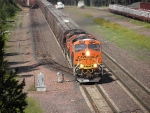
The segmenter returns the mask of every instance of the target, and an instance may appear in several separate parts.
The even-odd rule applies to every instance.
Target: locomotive
[[[55,8],[52,4],[45,0],[38,0],[37,3],[42,12],[46,19],[53,32],[63,51],[69,63],[71,68],[73,69],[73,73],[77,81],[81,83],[90,82],[99,82],[102,78],[103,73],[102,58],[102,45],[100,41],[99,41],[94,37],[90,34],[83,30],[72,20],[66,15],[60,11],[61,10]]]

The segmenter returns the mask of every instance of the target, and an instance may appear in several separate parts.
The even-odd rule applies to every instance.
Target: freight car
[[[38,0],[38,2],[37,2],[48,23],[51,28],[61,47],[70,65],[73,70],[74,75],[77,81],[81,82],[79,83],[92,82],[100,82],[98,81],[102,79],[103,72],[102,61],[102,46],[100,41],[99,41],[90,34],[81,29],[76,23],[63,13],[59,10],[55,8],[52,4],[45,0]]]
[[[110,12],[115,13],[129,17],[130,17],[146,21],[150,22],[150,12],[149,7],[150,9],[150,4],[146,3],[148,4],[144,3],[141,3],[140,6],[140,8],[132,8],[125,6],[114,4],[115,5],[110,4],[109,7]]]

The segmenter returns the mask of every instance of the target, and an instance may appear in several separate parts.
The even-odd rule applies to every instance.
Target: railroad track
[[[32,28],[34,28],[33,31],[33,41],[35,46],[34,48],[36,56],[37,54],[37,59],[39,60],[38,64],[37,64],[34,66],[42,65],[46,66],[56,71],[60,71],[65,72],[69,74],[73,75],[72,68],[70,68],[59,63],[52,59],[50,53],[49,55],[49,51],[47,47],[51,46],[47,43],[47,42],[45,34],[42,32],[41,31],[39,27],[38,28],[39,23],[37,22],[39,22],[38,18],[32,18]],[[32,10],[31,13],[31,15],[35,15],[32,17],[38,17],[38,14]]]
[[[49,57],[46,58],[48,59],[44,59],[40,60],[40,64],[43,65],[45,65],[49,67],[50,68],[51,68],[56,71],[59,71],[67,73],[71,75],[73,75],[72,68],[69,68],[62,65],[57,62],[56,62],[52,59]]]
[[[81,87],[83,91],[88,99],[92,107],[91,111],[94,111],[96,113],[106,112],[107,113],[117,113],[118,109],[117,111],[116,107],[112,104],[111,103],[107,98],[103,92],[102,92],[100,88],[97,84],[91,85],[83,85],[82,83]]]
[[[103,51],[103,62],[104,64],[108,69],[124,86],[140,103],[147,111],[150,111],[150,97],[149,93],[150,94],[149,90],[145,87],[131,75],[124,69],[118,64],[108,55]]]

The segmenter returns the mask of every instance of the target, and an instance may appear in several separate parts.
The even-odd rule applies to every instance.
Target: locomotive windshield
[[[76,45],[75,46],[75,52],[78,52],[86,49],[86,45],[84,44],[78,44]]]
[[[100,51],[100,45],[98,44],[90,44],[89,43],[88,48],[93,50]]]

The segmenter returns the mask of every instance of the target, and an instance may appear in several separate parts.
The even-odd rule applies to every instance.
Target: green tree
[[[18,6],[16,0],[0,0],[0,14],[4,16],[2,17],[11,17],[15,15],[17,11],[21,10]]]
[[[19,80],[18,82],[16,72],[18,71],[9,70],[6,66],[7,62],[4,59],[4,53],[5,39],[3,33],[0,33],[0,113],[23,113],[23,111],[27,105],[26,98],[27,94],[23,92],[23,89],[25,85],[25,80],[23,80],[19,85]],[[1,25],[0,28],[1,29],[2,29]]]
[[[23,80],[19,85],[19,81],[15,78],[17,77],[16,73],[12,70],[8,70],[6,67],[6,62],[3,62],[2,67],[1,65],[0,76],[0,113],[23,113],[24,109],[26,108],[27,104],[26,100],[27,94],[23,92],[23,89],[25,85],[25,81],[23,78]]]
[[[27,94],[23,92],[23,89],[25,85],[25,80],[23,80],[20,84],[18,80],[17,81],[17,76],[16,71],[11,70],[6,67],[7,63],[4,59],[4,54],[5,42],[8,40],[6,40],[4,35],[3,34],[4,31],[7,30],[7,18],[9,18],[15,15],[18,10],[18,8],[16,4],[15,0],[0,0],[0,113],[23,113],[23,110],[26,108],[27,104],[26,100]]]

